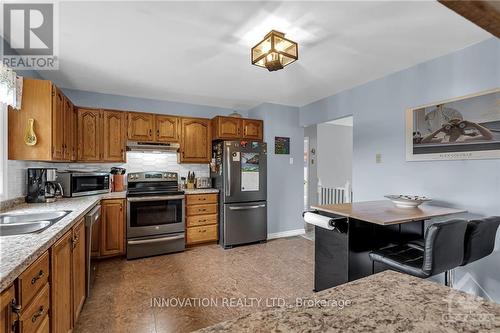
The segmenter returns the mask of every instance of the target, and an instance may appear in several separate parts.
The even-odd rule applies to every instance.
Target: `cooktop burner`
[[[175,195],[184,194],[184,191],[179,191],[178,184],[178,174],[174,172],[168,172],[152,171],[150,172],[145,172],[129,173],[127,177],[128,181],[128,187],[127,196],[136,196],[159,195]]]

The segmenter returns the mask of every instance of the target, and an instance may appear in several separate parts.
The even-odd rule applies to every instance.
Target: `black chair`
[[[464,257],[464,239],[468,221],[456,219],[440,223],[433,224],[426,229],[423,246],[413,243],[393,246],[370,252],[369,255],[374,264],[378,262],[387,266],[391,269],[422,278],[426,278],[441,273],[445,272],[462,264]]]
[[[465,235],[464,250],[464,257],[460,266],[464,266],[468,264],[483,258],[489,255],[493,252],[495,245],[495,241],[497,230],[500,224],[500,216],[494,216],[481,219],[473,220],[468,222]]]

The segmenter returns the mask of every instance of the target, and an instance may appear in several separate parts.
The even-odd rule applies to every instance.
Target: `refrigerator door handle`
[[[227,154],[226,153],[227,159],[227,174],[226,191],[226,195],[227,197],[231,196],[231,164],[230,151],[230,147],[228,147],[226,148]]]
[[[232,210],[245,210],[261,208],[265,208],[267,206],[264,204],[259,204],[261,205],[244,206],[230,206],[229,209]]]

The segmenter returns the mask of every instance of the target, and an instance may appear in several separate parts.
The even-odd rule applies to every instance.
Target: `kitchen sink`
[[[71,212],[69,211],[49,211],[45,212],[26,214],[0,214],[0,236],[4,236],[24,234],[40,232],[54,224],[65,216]]]

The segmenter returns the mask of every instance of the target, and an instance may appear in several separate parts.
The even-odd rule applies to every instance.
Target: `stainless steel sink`
[[[51,220],[59,219],[63,217],[69,213],[69,211],[49,211],[45,212],[26,214],[0,214],[0,225],[15,223],[33,222]]]
[[[26,214],[0,214],[0,236],[6,236],[40,232],[54,224],[65,216],[71,212],[69,211],[50,211],[48,212]]]

